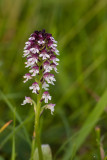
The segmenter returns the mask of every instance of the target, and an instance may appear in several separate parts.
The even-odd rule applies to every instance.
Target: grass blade
[[[70,142],[71,144],[69,148],[68,147],[67,152],[63,158],[63,160],[69,160],[67,159],[71,158],[71,160],[73,160],[74,157],[76,153],[81,146],[82,145],[89,134],[98,121],[105,108],[107,105],[107,89],[101,98],[99,102],[92,111],[89,115],[83,126],[80,130],[78,136],[75,137],[77,138],[74,138],[72,142]],[[75,149],[72,148],[72,146],[75,146]],[[72,159],[71,157],[72,155]]]
[[[2,92],[1,90],[0,93],[3,99],[6,103],[11,111],[15,114],[15,116],[19,123],[23,122],[22,121],[21,118],[17,112],[15,110],[14,112],[14,107],[13,106],[7,98]],[[24,131],[25,137],[26,135],[26,139],[28,142],[30,146],[31,144],[30,139],[25,127],[26,126],[22,126]]]

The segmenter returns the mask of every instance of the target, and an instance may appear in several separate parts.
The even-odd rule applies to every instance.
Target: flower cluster
[[[26,69],[28,66],[29,70],[29,73],[26,73],[23,77],[25,78],[24,83],[31,79],[34,79],[34,83],[28,88],[33,91],[31,93],[40,94],[40,90],[42,90],[41,99],[42,102],[44,100],[45,103],[49,103],[47,102],[52,99],[48,91],[49,85],[50,84],[54,85],[55,79],[54,74],[50,73],[53,69],[58,74],[57,67],[59,59],[58,60],[57,55],[59,55],[59,52],[56,47],[57,47],[57,41],[53,38],[51,34],[45,32],[45,30],[41,30],[43,31],[36,31],[32,34],[31,35],[29,39],[25,44],[23,57],[26,57],[26,63],[25,61],[26,67],[25,65]],[[26,104],[27,103],[31,103],[31,98],[25,97],[25,99],[22,105]],[[53,107],[54,109],[55,104],[47,104],[46,106],[51,109],[51,113],[52,112],[54,111]]]

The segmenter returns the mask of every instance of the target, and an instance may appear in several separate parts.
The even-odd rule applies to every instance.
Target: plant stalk
[[[42,70],[40,70],[40,74],[38,83],[40,88],[40,91],[38,95],[37,96],[37,102],[36,106],[34,102],[35,119],[35,130],[34,131],[35,135],[33,140],[32,141],[32,146],[31,159],[29,160],[33,160],[35,147],[35,142],[36,142],[38,150],[39,160],[43,160],[43,156],[42,151],[40,138],[39,125],[40,118],[41,106],[41,101],[40,103],[42,92],[42,83],[40,82],[41,78],[43,75],[42,74]],[[42,64],[43,63],[40,63],[40,67]]]
[[[15,120],[16,122],[15,114],[15,110],[17,109],[14,109],[13,117],[14,115],[13,120],[13,124],[14,122],[13,127],[13,132],[12,145],[12,151],[11,160],[15,160]]]
[[[37,97],[37,106],[35,116],[35,128],[36,140],[38,149],[39,159],[39,160],[43,160],[42,150],[41,145],[40,137],[39,126],[40,112],[41,102],[40,103],[41,95],[40,93]]]
[[[33,160],[35,148],[35,132],[34,130],[32,140],[32,144],[31,155],[30,160]]]

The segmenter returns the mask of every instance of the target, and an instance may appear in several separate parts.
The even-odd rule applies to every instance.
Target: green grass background
[[[20,106],[25,96],[31,96],[35,97],[28,88],[30,83],[23,84],[23,76],[27,71],[24,67],[24,59],[22,58],[24,45],[31,33],[35,30],[39,30],[46,29],[46,32],[52,33],[53,37],[58,41],[58,48],[60,52],[60,65],[58,66],[59,74],[56,75],[56,85],[50,87],[50,92],[52,96],[52,103],[56,103],[54,115],[50,115],[50,111],[46,110],[41,119],[41,132],[42,144],[50,144],[54,160],[100,160],[99,151],[97,145],[96,138],[95,127],[99,126],[101,130],[101,140],[106,156],[107,150],[107,71],[107,0],[30,0],[0,0],[0,128],[8,121],[13,118],[14,107],[16,109],[15,113],[16,119],[15,135],[16,143],[16,160],[25,160],[29,159],[30,153],[32,134],[34,125],[34,121],[33,107],[28,105],[24,106]],[[11,156],[13,128],[13,123],[0,135],[0,155],[4,160],[9,160]]]

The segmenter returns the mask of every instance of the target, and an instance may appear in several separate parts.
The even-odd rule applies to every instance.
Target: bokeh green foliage
[[[21,105],[25,95],[30,96],[33,94],[28,89],[30,82],[23,84],[23,78],[22,77],[27,71],[24,67],[24,60],[22,57],[24,45],[31,33],[35,30],[39,30],[46,29],[46,32],[52,33],[53,37],[58,41],[58,48],[60,52],[60,64],[58,68],[59,72],[56,76],[56,85],[50,87],[50,92],[53,98],[51,102],[56,103],[54,116],[51,116],[49,111],[46,110],[41,120],[41,131],[42,143],[45,144],[49,143],[52,149],[54,159],[69,160],[67,159],[86,160],[99,159],[96,144],[96,139],[94,129],[96,125],[100,125],[105,153],[107,152],[107,126],[106,128],[107,120],[106,99],[107,77],[107,39],[107,0],[32,0],[0,0],[0,91],[0,127],[8,121],[13,118],[14,107],[16,107],[15,115],[16,117],[16,158],[22,160],[29,158],[32,135],[34,123],[33,122],[33,107],[27,105],[23,107]],[[12,135],[13,130],[12,125],[0,135],[0,155],[6,159],[9,159],[11,155]],[[98,109],[95,108],[95,104],[97,108],[97,102],[99,107]],[[36,98],[34,94],[32,98]],[[98,101],[102,98],[99,104]],[[102,112],[104,114],[100,116]],[[103,97],[103,93],[105,93]]]

